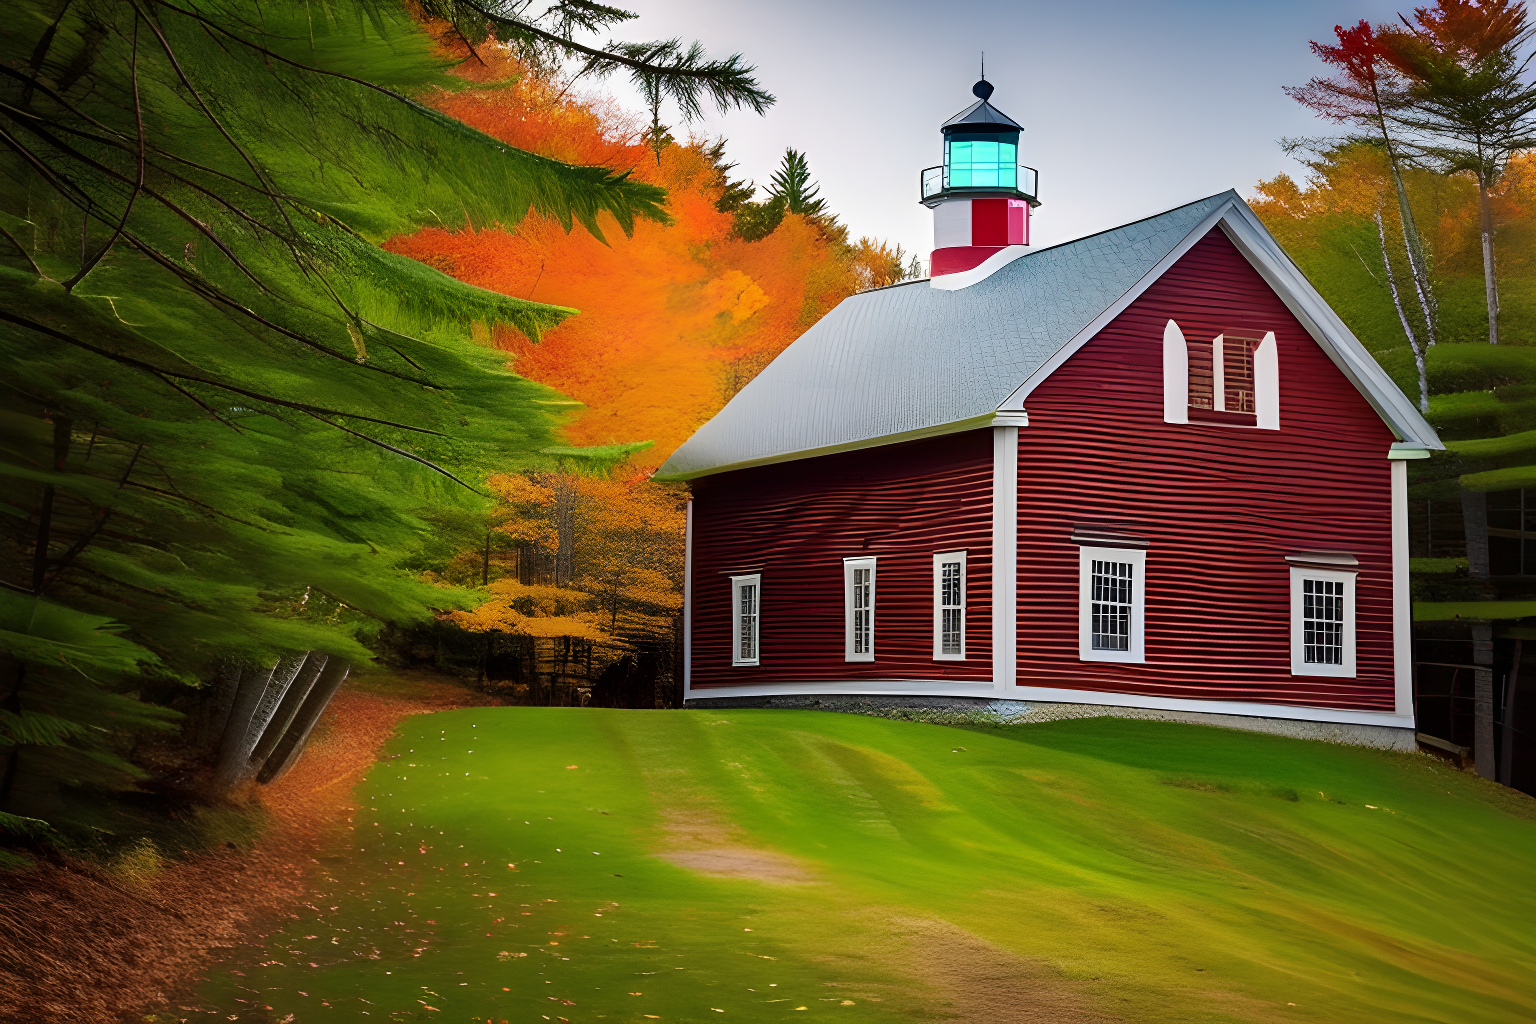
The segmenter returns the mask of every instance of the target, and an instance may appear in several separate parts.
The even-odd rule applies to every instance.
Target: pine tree
[[[746,201],[736,203],[736,235],[748,241],[756,241],[766,237],[775,231],[787,212],[823,222],[830,227],[834,222],[827,214],[826,200],[817,196],[819,189],[811,180],[806,155],[790,147],[770,179],[767,198],[761,203]]]
[[[817,196],[819,189],[811,180],[806,155],[791,148],[787,148],[781,165],[770,178],[769,194],[771,198],[783,199],[786,212],[809,217],[818,217],[826,212],[826,201]]]
[[[1529,57],[1522,59],[1518,52],[1536,32],[1528,23],[1524,3],[1502,0],[1474,3],[1463,0],[1440,0],[1433,8],[1416,8],[1413,23],[1377,33],[1377,47],[1385,61],[1408,79],[1407,104],[1392,116],[1397,123],[1419,137],[1419,149],[1448,171],[1469,170],[1477,176],[1489,343],[1498,344],[1499,307],[1493,221],[1488,192],[1498,184],[1511,154],[1536,146],[1536,86],[1524,80]]]
[[[370,657],[365,641],[380,623],[420,620],[437,608],[467,606],[470,594],[420,583],[414,563],[437,523],[483,515],[482,467],[538,466],[553,442],[552,391],[511,374],[502,355],[474,342],[474,332],[505,325],[533,338],[573,312],[480,290],[378,247],[382,239],[429,224],[514,225],[530,209],[601,236],[605,223],[628,233],[637,217],[665,221],[662,190],[602,168],[574,167],[514,149],[414,101],[412,94],[459,87],[430,38],[404,10],[358,0],[292,7],[238,0],[21,2],[0,47],[4,176],[0,181],[0,344],[6,362],[0,574],[7,589],[78,615],[77,627],[114,618],[152,655],[142,666],[148,677],[197,683],[229,664],[259,673],[311,651],[342,663]],[[576,1],[553,6],[540,23],[477,8],[476,45],[492,31],[519,44],[656,75],[676,97],[762,105],[770,102],[739,58],[657,66],[580,46],[567,36],[612,22],[618,13]],[[462,19],[467,6],[425,8]]]

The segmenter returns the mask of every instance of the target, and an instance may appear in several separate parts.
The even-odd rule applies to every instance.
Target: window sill
[[[966,660],[966,654],[943,654],[937,653],[933,655],[933,660],[936,661],[962,662]]]
[[[1354,665],[1328,665],[1306,664],[1293,664],[1291,671],[1292,677],[1356,678],[1357,674]]]
[[[1234,426],[1258,427],[1257,413],[1228,412],[1194,407],[1189,407],[1188,412],[1189,423],[1207,423]]]
[[[1080,649],[1080,661],[1112,662],[1121,663],[1144,663],[1146,659],[1143,652],[1138,651],[1117,651]]]

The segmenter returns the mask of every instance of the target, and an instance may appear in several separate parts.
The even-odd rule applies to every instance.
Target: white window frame
[[[1080,633],[1079,652],[1080,660],[1128,663],[1141,663],[1146,661],[1144,638],[1145,616],[1146,550],[1141,548],[1117,548],[1080,545]],[[1095,560],[1132,564],[1130,632],[1127,651],[1094,649],[1093,645],[1092,590],[1093,564]]]
[[[933,554],[933,597],[934,611],[933,660],[956,661],[966,660],[967,561],[967,551],[962,550]],[[960,614],[960,653],[944,653],[943,648],[943,567],[950,564],[959,564],[960,594],[959,610]]]
[[[1189,378],[1188,342],[1177,321],[1171,319],[1165,324],[1163,342],[1163,379],[1164,423],[1188,424]],[[1204,421],[1202,425],[1230,426],[1239,429],[1280,430],[1278,352],[1276,334],[1269,330],[1253,349],[1254,394],[1256,422],[1252,428],[1234,424],[1214,424]],[[1213,409],[1224,410],[1225,402],[1224,385],[1223,334],[1212,340]]]
[[[845,606],[844,622],[845,662],[871,662],[875,660],[877,593],[877,558],[864,556],[844,559],[843,568]],[[855,654],[854,615],[854,572],[866,568],[869,572],[869,642],[867,651]]]
[[[1356,572],[1320,569],[1292,565],[1290,569],[1291,613],[1291,674],[1295,676],[1315,676],[1353,679],[1356,675]],[[1343,583],[1344,613],[1342,635],[1342,663],[1337,665],[1306,663],[1305,656],[1303,609],[1304,605],[1304,581],[1309,579]]]
[[[731,577],[731,607],[732,663],[733,667],[759,666],[761,658],[762,578],[761,573]],[[742,602],[742,590],[745,585],[754,587],[755,610],[753,626],[753,643],[752,658],[743,657],[741,638]]]

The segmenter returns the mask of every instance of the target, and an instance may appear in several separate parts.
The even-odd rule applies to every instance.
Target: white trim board
[[[684,695],[689,698],[726,697],[789,696],[815,694],[851,694],[901,696],[969,696],[990,699],[998,698],[1000,693],[991,680],[876,679],[872,680],[820,681],[748,684],[690,689]]]
[[[1017,542],[1019,526],[1017,512],[1019,455],[1018,450],[1019,427],[1014,426],[994,426],[993,431],[993,455],[991,549],[992,567],[990,620],[992,624],[991,669],[999,691],[1013,684],[1016,669],[1017,617]]]
[[[692,665],[693,560],[694,516],[694,503],[691,498],[686,502],[685,525],[685,570],[683,604],[683,681],[685,694],[691,685]]]
[[[1190,712],[1222,715],[1411,729],[1414,725],[1412,716],[1381,712],[1367,712],[1232,701],[1208,701],[1017,685],[998,692],[988,680],[966,681],[877,679],[871,680],[783,682],[688,689],[686,699],[824,695],[970,697]]]
[[[1128,707],[1254,717],[1408,728],[1415,726],[1412,715],[1245,702],[1170,698],[1132,694],[1021,685],[1012,687],[1003,696],[1007,699]]]
[[[1407,465],[1402,461],[1392,461],[1391,465],[1392,539],[1392,581],[1395,699],[1397,714],[1412,718],[1415,713],[1413,694],[1413,657],[1409,546]]]

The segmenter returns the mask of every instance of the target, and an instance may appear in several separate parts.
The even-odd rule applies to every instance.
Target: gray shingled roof
[[[932,287],[926,279],[850,296],[804,333],[697,432],[657,472],[658,479],[684,480],[730,469],[986,425],[1017,389],[1127,294],[1219,209],[1240,206],[1247,231],[1258,231],[1275,252],[1263,254],[1269,260],[1285,258],[1236,193],[1228,191],[1140,221],[1020,257],[979,282],[955,291]],[[1398,434],[1440,448],[1436,435],[1324,303],[1314,319],[1329,336],[1345,336],[1331,346],[1343,352],[1344,368],[1389,421],[1410,428]],[[1297,271],[1291,288],[1311,289]]]

